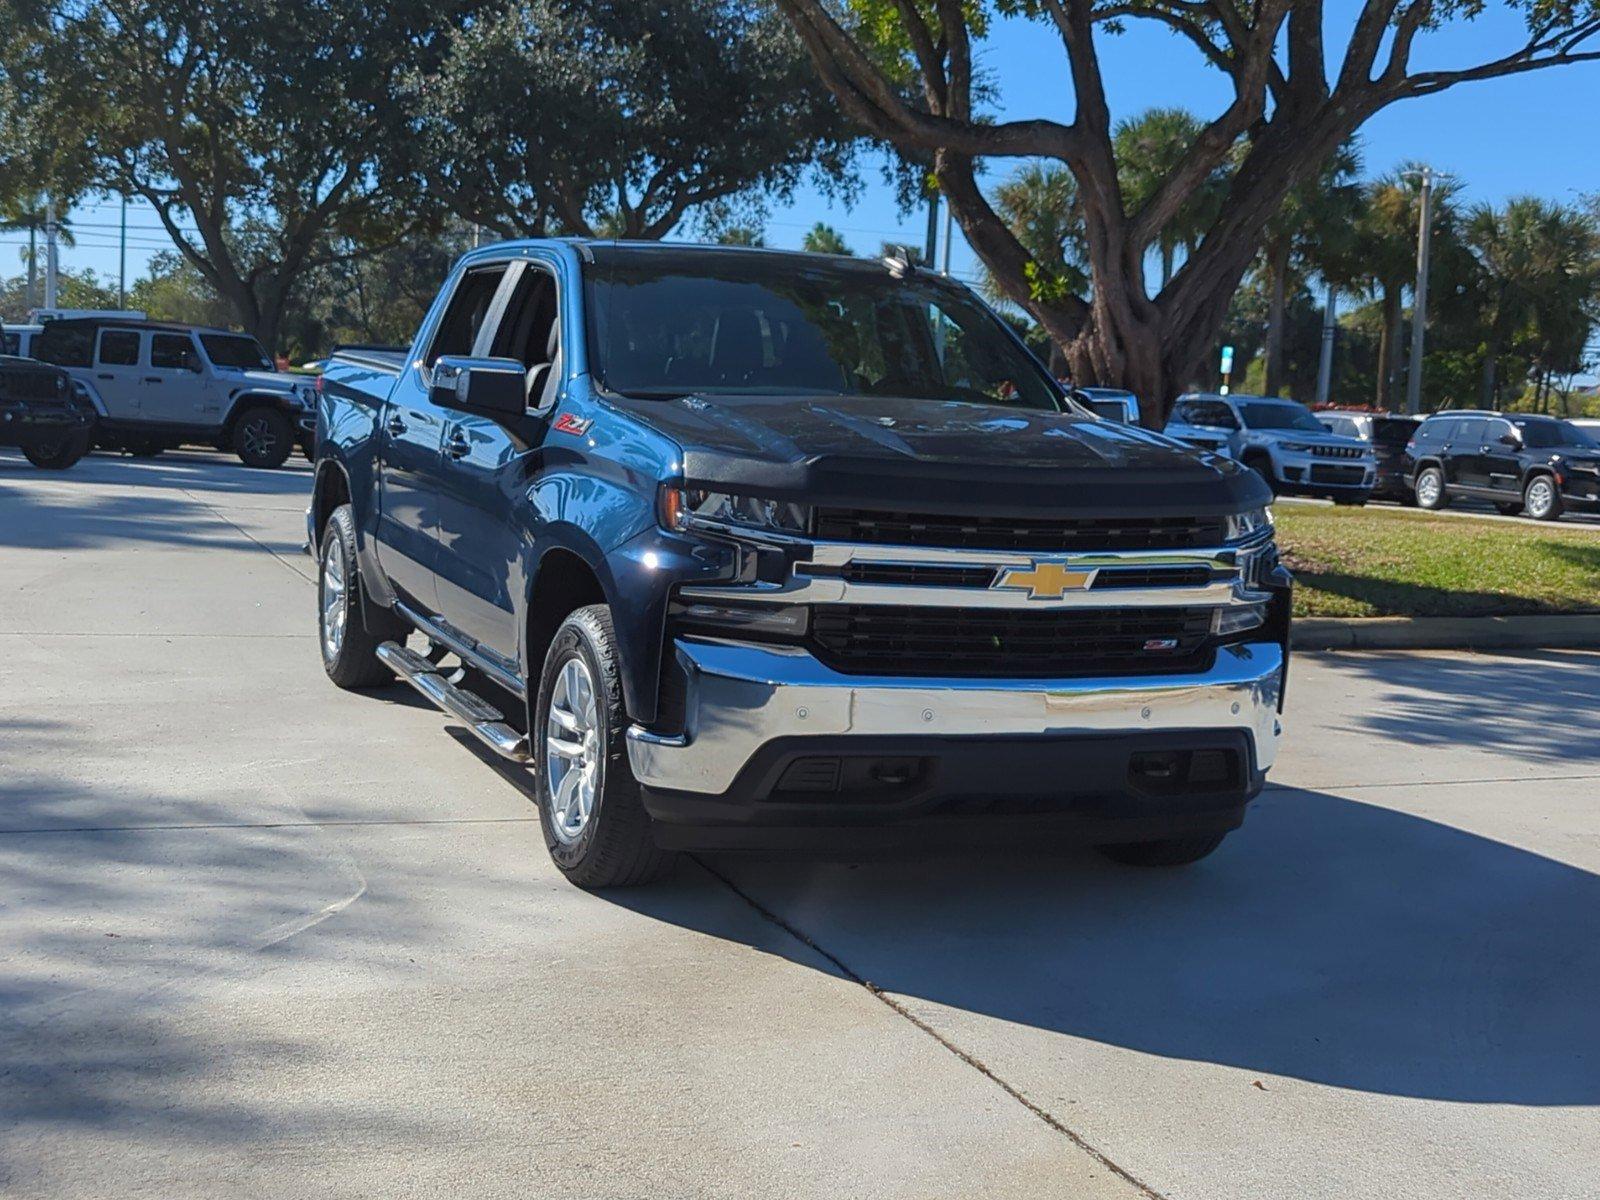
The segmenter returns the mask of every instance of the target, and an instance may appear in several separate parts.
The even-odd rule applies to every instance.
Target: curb
[[[1566,649],[1600,648],[1600,613],[1582,614],[1409,618],[1299,618],[1291,623],[1291,646],[1298,650],[1386,649],[1502,649],[1511,648]]]

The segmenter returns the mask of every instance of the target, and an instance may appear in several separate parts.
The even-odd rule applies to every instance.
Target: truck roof
[[[829,254],[801,250],[672,241],[654,241],[573,237],[508,240],[483,246],[468,253],[467,260],[495,256],[508,250],[565,248],[575,250],[586,262],[609,263],[645,256],[677,259],[682,262],[707,262],[719,258],[768,259],[789,262],[808,260],[833,267],[882,275],[910,271],[929,279],[961,286],[958,281],[948,278],[925,266],[896,264],[891,268],[888,260],[879,257]]]

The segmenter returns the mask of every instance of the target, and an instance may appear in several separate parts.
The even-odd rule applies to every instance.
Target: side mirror
[[[1514,448],[1520,448],[1522,444],[1521,439],[1514,433],[1504,433],[1499,436],[1498,441],[1502,444]]]
[[[527,373],[520,361],[506,358],[481,358],[449,355],[438,358],[432,368],[431,401],[441,407],[476,413],[492,417],[521,417],[527,410]]]

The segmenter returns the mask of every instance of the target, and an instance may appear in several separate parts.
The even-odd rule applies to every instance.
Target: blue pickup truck
[[[776,849],[855,855],[925,845],[1092,843],[1124,863],[1173,866],[1207,855],[1240,820],[1275,757],[1287,660],[1290,578],[1278,563],[1264,482],[1232,461],[1092,416],[1071,401],[1020,341],[967,288],[903,263],[718,247],[534,239],[481,248],[456,265],[408,351],[336,353],[322,377],[309,540],[320,556],[319,641],[328,676],[347,689],[404,679],[502,758],[531,772],[547,848],[570,881],[592,888],[658,879],[681,850]]]

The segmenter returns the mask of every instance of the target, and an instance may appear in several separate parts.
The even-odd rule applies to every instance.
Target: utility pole
[[[931,270],[935,267],[938,237],[938,220],[939,198],[938,192],[934,192],[930,197],[926,235],[923,260],[926,267]]]
[[[1432,214],[1432,189],[1434,174],[1430,167],[1423,167],[1420,173],[1421,185],[1421,210],[1419,220],[1417,260],[1417,276],[1415,285],[1406,410],[1408,414],[1416,415],[1420,412],[1422,373],[1427,304]]]
[[[126,309],[126,259],[127,237],[127,196],[123,192],[121,200],[119,246],[119,267],[118,310]]]
[[[950,276],[952,239],[953,213],[950,205],[947,199],[944,206],[944,238],[941,273],[946,277]]]
[[[1329,281],[1326,286],[1326,297],[1323,318],[1316,397],[1317,404],[1327,404],[1331,389],[1331,375],[1336,329],[1336,287]]]
[[[27,289],[26,308],[30,311],[38,306],[37,293],[37,210],[30,210],[29,217],[30,223],[29,228]]]
[[[44,308],[49,309],[57,308],[58,296],[58,252],[57,245],[58,229],[54,201],[51,197],[46,203],[46,220],[45,224],[46,244],[46,270]]]

